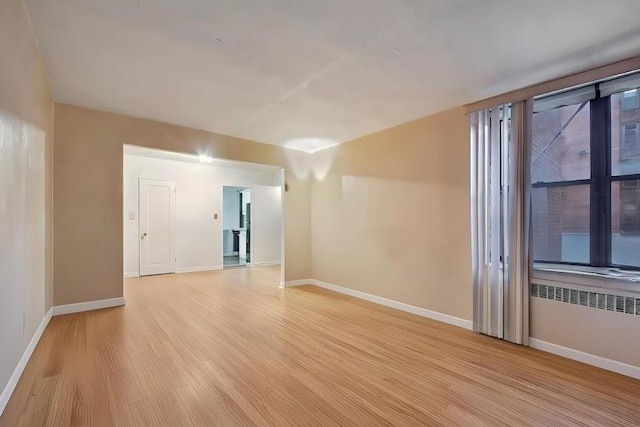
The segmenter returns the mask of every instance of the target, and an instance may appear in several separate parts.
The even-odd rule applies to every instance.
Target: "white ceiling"
[[[636,0],[186,0],[25,0],[57,101],[151,119],[312,151],[462,104],[594,66],[640,54],[640,1]]]

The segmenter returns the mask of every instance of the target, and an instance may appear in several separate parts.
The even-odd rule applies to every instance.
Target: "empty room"
[[[636,0],[266,0],[210,1],[119,0],[0,0],[0,426],[527,426],[640,426],[640,3]]]

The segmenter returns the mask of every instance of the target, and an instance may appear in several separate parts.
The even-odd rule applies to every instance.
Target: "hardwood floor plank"
[[[51,397],[58,381],[58,377],[49,376],[36,380],[32,394],[28,398],[25,407],[30,409],[20,413],[16,412],[12,418],[10,413],[7,417],[5,412],[0,420],[4,420],[6,415],[6,425],[17,425],[21,426],[40,425],[44,425],[49,409],[52,403]],[[12,419],[17,419],[19,415],[19,421],[15,423]]]
[[[458,328],[310,286],[279,290],[279,270],[273,266],[126,279],[127,306],[56,317],[50,322],[0,421],[0,426],[269,426],[306,425],[313,426],[464,425],[578,425],[627,426],[640,425],[640,381],[531,349],[472,333]]]

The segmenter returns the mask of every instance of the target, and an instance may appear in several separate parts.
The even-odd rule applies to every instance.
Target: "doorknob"
[[[143,236],[142,234],[141,239],[144,239],[147,235],[146,231],[144,234],[143,232]]]

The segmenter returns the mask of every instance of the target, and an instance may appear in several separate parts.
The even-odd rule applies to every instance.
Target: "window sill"
[[[640,271],[621,270],[616,268],[606,267],[594,267],[574,265],[557,264],[535,263],[532,277],[533,279],[546,280],[595,288],[633,292],[640,292]]]

